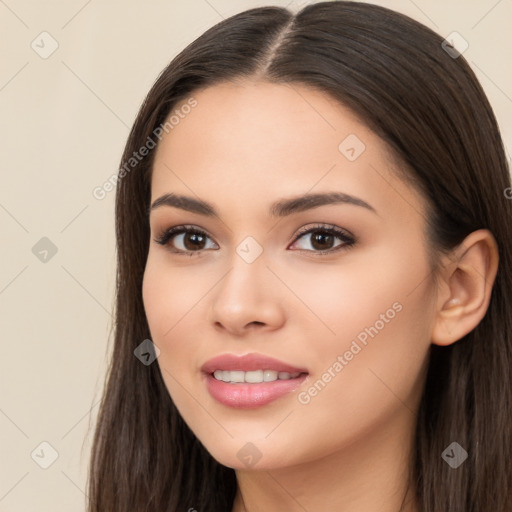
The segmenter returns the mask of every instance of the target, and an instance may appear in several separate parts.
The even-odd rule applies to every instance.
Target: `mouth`
[[[201,369],[206,382],[206,386],[211,396],[221,404],[235,408],[250,409],[262,406],[287,395],[296,390],[307,378],[309,374],[307,370],[261,354],[248,354],[239,356],[232,354],[225,354],[216,357],[206,362]]]
[[[296,366],[262,354],[252,353],[240,355],[226,353],[215,357],[205,362],[201,368],[204,373],[213,374],[217,371],[237,373],[235,372],[242,372],[250,374],[248,378],[255,378],[260,376],[259,371],[263,372],[263,379],[265,376],[265,372],[277,372],[277,378],[281,373],[283,379],[288,378],[285,374],[308,373],[307,369]],[[274,373],[268,373],[267,378],[274,380]]]
[[[234,371],[218,369],[209,374],[219,381],[233,384],[242,383],[256,384],[266,382],[274,382],[278,380],[288,380],[295,379],[302,375],[307,375],[307,373],[298,371],[292,373],[283,371],[279,371],[271,369],[262,369],[251,371],[246,371],[236,370]]]

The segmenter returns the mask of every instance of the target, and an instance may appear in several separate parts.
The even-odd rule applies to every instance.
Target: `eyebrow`
[[[378,215],[376,211],[370,204],[359,198],[340,192],[330,192],[326,193],[317,193],[307,194],[286,199],[279,200],[272,204],[269,210],[270,217],[284,217],[296,213],[305,211],[325,205],[336,204],[349,204],[365,208],[373,212]],[[210,217],[218,217],[219,215],[217,211],[213,205],[205,201],[191,197],[172,193],[168,193],[163,195],[154,201],[149,209],[148,213],[162,206],[175,207],[190,212]]]

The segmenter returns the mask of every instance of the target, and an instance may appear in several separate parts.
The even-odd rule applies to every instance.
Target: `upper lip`
[[[308,373],[306,369],[297,367],[271,357],[256,353],[242,355],[228,354],[222,354],[206,361],[201,368],[203,372],[211,374],[216,370],[241,371],[270,370],[275,370],[279,372],[299,373]]]

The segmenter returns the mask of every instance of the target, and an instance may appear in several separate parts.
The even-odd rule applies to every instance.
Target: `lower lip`
[[[304,382],[308,374],[303,374],[296,378],[292,379],[258,383],[236,383],[232,384],[217,380],[212,374],[206,374],[206,383],[208,390],[212,397],[222,404],[231,407],[249,409],[256,408],[267,404],[287,394],[292,392]]]

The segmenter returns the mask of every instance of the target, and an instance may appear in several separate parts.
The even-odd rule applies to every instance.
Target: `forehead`
[[[298,84],[273,84],[260,82],[256,83],[223,83],[194,92],[191,96],[197,104],[191,109],[183,109],[178,122],[164,135],[156,150],[152,179],[152,200],[169,191],[198,196],[216,204],[228,203],[246,209],[251,202],[272,202],[273,197],[282,197],[318,191],[335,190],[355,195],[371,203],[378,210],[403,215],[405,209],[422,209],[422,198],[407,184],[398,179],[392,171],[393,164],[387,146],[347,108],[323,92]],[[173,113],[180,113],[188,98],[171,109]]]

